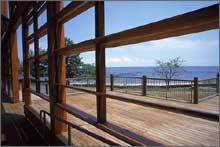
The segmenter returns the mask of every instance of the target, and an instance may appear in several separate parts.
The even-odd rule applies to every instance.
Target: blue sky
[[[106,48],[106,67],[135,66],[155,66],[156,64],[155,60],[160,59],[165,60],[179,56],[186,61],[183,65],[190,66],[218,66],[219,60],[219,30],[214,30],[186,35],[153,41],[136,44],[113,48]],[[105,2],[105,34],[109,34],[128,29],[177,15],[218,3],[217,1],[207,2],[209,1],[175,1],[170,2],[164,1],[163,2],[157,1],[153,2],[149,1],[126,1],[112,1],[108,2]],[[64,24],[65,30],[65,36],[71,39],[76,43],[89,39],[95,38],[95,31],[94,8],[90,8],[90,9]],[[83,53],[80,55],[85,63],[95,63],[95,51],[92,52]],[[21,42],[22,38],[21,31],[21,27],[19,27],[17,32],[18,36],[19,54],[19,58],[23,57],[21,51],[22,49]],[[47,48],[47,36],[44,36],[39,42],[40,47]],[[43,25],[46,20],[46,11],[39,17],[39,25]],[[30,47],[32,51],[34,47],[32,43]],[[69,2],[65,2],[66,6]],[[31,33],[31,26],[30,31]]]

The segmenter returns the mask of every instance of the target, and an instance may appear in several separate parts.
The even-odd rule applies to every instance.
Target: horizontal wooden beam
[[[144,42],[154,40],[177,36],[194,33],[214,29],[218,29],[219,27],[219,5],[217,4],[212,6],[211,6],[197,10],[187,13],[166,19],[156,22],[145,25],[117,33],[109,35],[105,37],[100,39],[100,41],[105,44],[103,45],[106,47],[117,47],[119,46],[131,44]]]
[[[59,24],[60,23],[64,23],[71,19],[72,18],[80,14],[90,8],[93,7],[95,2],[93,1],[74,1],[72,2],[66,7],[61,10],[59,14],[58,12],[58,16],[57,16]]]
[[[56,53],[59,55],[63,55],[76,54],[83,52],[90,51],[95,51],[95,42],[99,42],[106,48],[117,47],[119,46],[132,44],[161,39],[171,37],[179,36],[187,34],[195,33],[219,28],[219,8],[218,4],[216,4],[211,6],[180,15],[166,19],[156,22],[141,26],[131,29],[101,37],[81,42],[61,49],[57,49]]]
[[[107,121],[106,125],[98,123],[96,117],[78,109],[70,105],[66,104],[64,104],[56,103],[56,106],[64,110],[78,118],[83,120],[96,127],[118,138],[132,145],[139,146],[144,146],[149,145],[156,146],[160,146],[164,145],[160,143],[147,138],[141,136],[135,133],[120,127],[112,123],[108,122]]]
[[[44,94],[40,93],[37,92],[32,89],[28,88],[27,90],[31,93],[38,96],[43,99],[49,102],[49,96]]]
[[[38,6],[37,15],[40,16],[47,8],[46,2],[42,1],[41,2],[43,3],[39,3]]]
[[[60,49],[56,49],[55,52],[56,53],[58,54],[56,55],[66,55],[73,54],[77,54],[81,52],[87,51],[91,51],[95,50],[95,39],[91,39],[91,40],[84,41],[77,44],[74,44]]]
[[[32,44],[30,43],[34,42],[34,33],[33,33],[27,37],[27,44]]]
[[[45,11],[47,7],[46,3],[42,1],[41,3],[41,1],[37,3],[39,3],[37,6],[38,11],[37,12],[37,16],[39,16]],[[27,15],[27,21],[28,19],[27,24],[28,26],[32,24],[33,22],[33,17],[34,13],[32,8],[31,12]]]
[[[47,34],[47,29],[48,27],[46,22],[44,25],[43,25],[39,28],[37,34],[38,32],[38,38],[40,38]]]
[[[48,52],[44,53],[38,56],[33,56],[29,58],[28,59],[28,60],[32,60],[39,59],[41,61],[48,59],[48,53],[46,53]]]
[[[47,26],[48,28],[47,23],[46,23],[40,27],[37,32],[37,37],[38,39],[42,37],[47,34]],[[30,44],[34,42],[34,33],[32,33],[32,34],[28,36],[27,41],[28,44]]]

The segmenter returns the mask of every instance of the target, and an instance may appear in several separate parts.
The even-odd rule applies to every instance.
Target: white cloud
[[[106,61],[108,63],[124,63],[133,62],[133,59],[128,57],[109,57],[111,58],[107,58]]]

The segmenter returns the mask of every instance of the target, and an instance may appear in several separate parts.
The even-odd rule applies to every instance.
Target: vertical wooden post
[[[145,96],[146,96],[146,87],[147,81],[146,83],[147,78],[146,80],[147,77],[144,75],[142,78],[142,95]]]
[[[95,52],[96,58],[96,91],[99,92],[105,93],[106,91],[106,80],[105,75],[106,77],[105,64],[105,48],[101,46],[100,42],[97,42],[96,45],[96,54]],[[105,31],[104,24],[104,1],[99,1],[95,2],[95,38],[104,36],[104,29]],[[97,96],[97,123],[105,123],[106,121],[106,96]]]
[[[48,74],[49,80],[49,87],[50,109],[50,113],[54,115],[54,104],[55,104],[57,100],[55,99],[57,98],[56,93],[57,89],[56,91],[55,81],[56,73],[55,69],[56,67],[55,62],[55,58],[54,53],[55,45],[56,27],[55,27],[56,22],[54,18],[56,15],[56,2],[47,1],[47,20],[48,38],[48,70],[49,76]],[[54,141],[55,133],[55,121],[53,117],[51,117],[51,138],[50,142],[52,143]]]
[[[114,77],[112,73],[110,76],[110,90],[113,91],[114,89]]]
[[[6,17],[8,17],[7,10],[8,10],[7,7],[7,2],[9,1],[1,1],[1,14]]]
[[[23,53],[23,64],[24,80],[24,93],[25,105],[30,105],[31,103],[31,96],[29,91],[27,91],[27,88],[30,88],[30,61],[28,59],[30,55],[29,54],[29,49],[26,39],[27,41],[28,34],[28,30],[27,21],[25,16],[22,16],[22,37]]]
[[[65,89],[63,87],[59,88],[54,84],[59,83],[65,84],[65,78],[66,80],[65,73],[66,75],[65,66],[65,57],[63,56],[56,57],[54,53],[54,49],[59,48],[64,46],[64,34],[63,23],[62,25],[58,25],[56,19],[57,14],[63,5],[63,2],[47,2],[47,9],[48,37],[48,62],[49,82],[49,87],[50,107],[50,113],[61,118],[66,119],[67,115],[65,111],[56,107],[55,108],[55,103],[59,102],[60,103],[65,103],[66,101]],[[56,121],[52,116],[51,119],[51,129],[52,139],[53,139],[55,134],[62,132],[67,130],[67,126],[63,123]]]
[[[37,8],[37,4],[35,1],[34,5],[33,14],[33,18],[34,34],[34,49],[35,47],[34,51],[35,57],[38,57],[36,58],[35,59],[35,74],[36,84],[35,82],[36,86],[36,92],[40,92],[40,69],[39,64],[40,64],[38,56],[39,56],[39,39],[37,34],[38,28],[38,21],[37,17],[38,19]]]
[[[12,78],[11,80],[12,84],[12,91],[13,101],[16,102],[14,103],[19,102],[19,88],[18,71],[18,56],[17,39],[17,35],[16,30],[11,30],[11,43],[10,41],[11,45],[11,68],[12,72],[11,70]]]
[[[194,104],[198,104],[198,77],[194,77]]]
[[[66,60],[65,56],[61,55],[59,56],[57,56],[56,68],[57,74],[57,78],[56,76],[57,82],[63,85],[67,84],[66,83]],[[56,46],[56,49],[65,47],[64,29],[64,24],[56,24],[57,26]],[[66,91],[65,87],[59,87],[57,97],[58,95],[57,99],[59,103],[66,103]],[[59,133],[67,131],[67,125],[64,124],[58,121],[56,121],[56,126],[55,133]],[[60,117],[65,120],[67,119],[67,115],[66,111],[65,111],[61,109],[56,107],[55,115],[59,116]],[[58,13],[60,11],[64,8],[64,3],[65,2],[61,1],[57,3],[57,8],[56,12]]]
[[[219,72],[216,77],[216,93],[219,94]]]

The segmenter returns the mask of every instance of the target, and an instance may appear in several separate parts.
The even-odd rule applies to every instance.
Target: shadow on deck
[[[2,130],[1,135],[1,145],[4,146],[31,146],[35,145],[39,146],[43,146],[47,145],[41,137],[34,128],[26,119],[23,112],[23,103],[19,103],[15,104],[11,103],[10,100],[6,100],[3,96],[1,106],[2,107],[1,116],[1,122],[2,122],[1,126]]]

